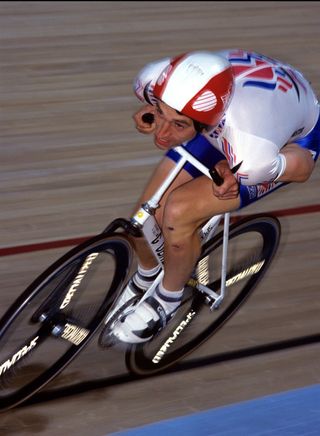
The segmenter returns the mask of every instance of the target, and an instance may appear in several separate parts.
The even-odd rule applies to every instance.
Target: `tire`
[[[132,252],[130,245],[125,238],[119,235],[111,235],[101,234],[76,247],[59,259],[37,278],[11,306],[0,321],[0,410],[6,410],[26,400],[59,374],[84,347],[94,334],[102,322],[107,312],[128,274]]]
[[[225,298],[218,308],[211,310],[205,295],[190,287],[185,288],[183,303],[173,318],[163,330],[149,342],[144,344],[133,345],[126,351],[126,363],[128,370],[138,375],[146,376],[154,374],[170,367],[197,348],[220,329],[224,324],[241,306],[252,292],[267,270],[277,250],[279,244],[281,229],[279,221],[271,216],[258,216],[249,218],[230,226],[228,250],[228,257]],[[221,282],[221,259],[223,239],[223,231],[206,243],[203,247],[201,256],[196,269],[198,281],[219,293]]]

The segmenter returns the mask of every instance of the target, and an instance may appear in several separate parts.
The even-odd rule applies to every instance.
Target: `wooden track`
[[[320,2],[213,2],[143,2],[83,1],[39,2],[1,1],[0,6],[0,141],[0,189],[1,197],[0,220],[0,248],[85,236],[98,233],[115,217],[129,215],[139,192],[162,154],[152,144],[151,138],[137,133],[130,116],[140,105],[132,91],[132,79],[146,62],[186,51],[200,49],[216,50],[233,47],[252,49],[286,61],[301,69],[320,95],[320,59],[319,52],[320,30]],[[100,381],[103,388],[10,411],[0,418],[0,435],[38,434],[52,436],[62,429],[69,435],[100,436],[117,430],[319,382],[319,344],[313,344],[169,374],[151,379],[127,383],[125,368],[119,357],[117,366],[111,364],[106,354],[91,347],[61,377],[56,386],[94,379]],[[282,216],[283,237],[280,252],[266,279],[245,307],[217,336],[202,347],[190,359],[207,357],[215,354],[319,333],[319,250],[320,230],[318,213]],[[59,249],[0,257],[1,290],[1,313],[41,271],[67,249]],[[309,182],[301,185],[291,185],[249,208],[246,213],[294,208],[320,204],[319,188],[320,172],[318,164]],[[118,375],[123,382],[116,386],[107,381],[111,375]]]

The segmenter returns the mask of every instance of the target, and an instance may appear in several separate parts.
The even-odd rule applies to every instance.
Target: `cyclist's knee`
[[[162,228],[165,240],[167,244],[170,244],[171,248],[177,251],[183,249],[193,236],[195,231],[195,227],[190,217],[190,206],[177,191],[173,191],[167,201],[164,213]]]
[[[187,225],[189,216],[188,211],[190,208],[189,204],[189,200],[184,196],[180,194],[179,190],[173,190],[170,194],[167,200],[165,207],[163,219],[163,227],[165,231],[166,227],[169,230],[173,228],[177,228],[183,225]]]

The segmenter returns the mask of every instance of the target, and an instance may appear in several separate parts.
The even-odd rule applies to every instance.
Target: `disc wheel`
[[[131,248],[125,237],[118,235],[109,236],[101,234],[74,248],[52,265],[32,283],[7,311],[0,321],[0,410],[6,410],[27,399],[60,373],[85,346],[99,327],[125,279],[129,270],[131,258]]]

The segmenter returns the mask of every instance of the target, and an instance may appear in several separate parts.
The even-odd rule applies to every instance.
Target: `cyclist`
[[[164,277],[152,296],[136,307],[112,332],[123,342],[133,343],[146,342],[170,320],[180,305],[185,284],[191,276],[200,253],[199,228],[211,216],[243,208],[289,182],[305,182],[310,177],[319,154],[320,135],[319,104],[309,82],[292,66],[260,54],[239,49],[216,52],[196,51],[150,63],[141,70],[134,82],[135,94],[145,104],[133,115],[139,133],[154,134],[154,142],[157,147],[166,151],[164,158],[157,167],[138,202],[137,207],[150,198],[179,158],[173,147],[182,145],[210,169],[214,167],[224,181],[220,187],[191,165],[187,163],[162,199],[156,217],[162,229],[165,241],[164,256]],[[126,302],[145,292],[156,277],[160,269],[143,238],[134,238],[134,243],[139,261],[138,269],[126,286],[117,304],[118,309]],[[154,116],[146,119],[146,114]]]

